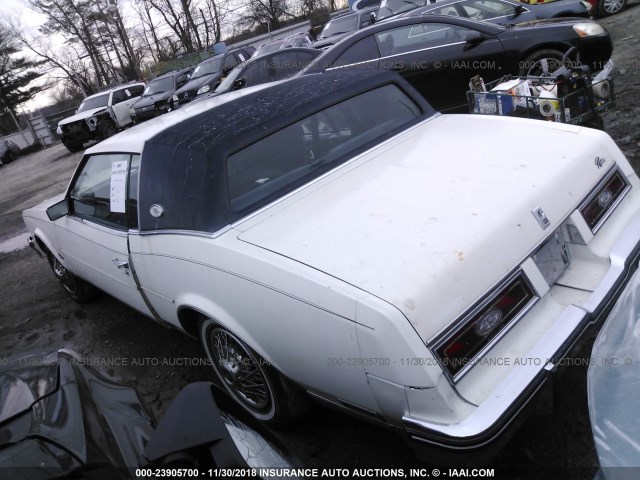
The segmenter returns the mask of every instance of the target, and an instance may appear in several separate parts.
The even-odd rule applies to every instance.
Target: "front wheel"
[[[103,139],[109,138],[117,133],[117,129],[113,121],[109,120],[103,120],[100,125],[99,129],[102,140]]]
[[[218,325],[210,319],[206,319],[201,323],[200,335],[206,352],[211,362],[216,375],[225,390],[233,399],[256,419],[273,426],[285,426],[301,416],[307,411],[309,400],[305,393],[287,379],[281,375],[239,338],[234,334]]]
[[[50,254],[49,262],[55,276],[56,276],[67,293],[72,299],[81,304],[87,303],[93,300],[97,294],[97,290],[90,284],[79,278],[67,270],[54,256]]]
[[[562,57],[563,57],[563,53],[557,50],[551,49],[544,49],[533,53],[520,62],[519,76],[549,77],[558,69],[563,66]]]
[[[70,153],[74,153],[81,150],[83,145],[82,143],[74,143],[62,141],[64,145]]]

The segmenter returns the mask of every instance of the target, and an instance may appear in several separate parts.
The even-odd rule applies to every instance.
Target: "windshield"
[[[270,43],[267,43],[259,47],[257,51],[251,56],[254,57],[279,50],[282,45],[282,40],[278,40]]]
[[[337,18],[327,23],[320,35],[319,39],[327,38],[334,35],[341,34],[353,31],[357,29],[358,14],[353,14],[351,15],[347,15],[343,17]]]
[[[223,56],[218,57],[210,61],[204,62],[198,65],[191,76],[191,80],[207,75],[215,74],[222,71]]]
[[[430,0],[383,0],[381,3],[378,11],[377,20],[381,20],[413,9],[427,5]]]
[[[143,96],[150,96],[154,94],[168,91],[174,89],[173,77],[163,77],[165,78],[160,78],[153,81],[146,87],[143,93]]]
[[[104,94],[90,97],[85,99],[78,108],[77,113],[93,109],[102,107],[106,107],[108,104],[109,92]]]

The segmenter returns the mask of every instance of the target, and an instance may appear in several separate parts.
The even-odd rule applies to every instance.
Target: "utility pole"
[[[18,130],[22,135],[24,140],[25,140],[26,145],[30,145],[29,139],[27,137],[25,133],[20,126],[13,112],[10,108],[6,108],[6,109],[9,113],[9,114]]]

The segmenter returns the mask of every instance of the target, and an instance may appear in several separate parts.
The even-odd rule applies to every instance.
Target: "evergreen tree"
[[[43,89],[39,86],[28,86],[36,79],[43,74],[35,70],[44,62],[36,61],[32,61],[18,55],[20,51],[17,47],[14,39],[2,24],[0,24],[0,111],[8,109],[15,114],[17,106],[31,99]]]

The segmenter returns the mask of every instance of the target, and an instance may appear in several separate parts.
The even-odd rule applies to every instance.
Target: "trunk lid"
[[[464,115],[450,116],[442,115],[424,123],[378,147],[269,209],[237,226],[241,240],[293,259],[331,275],[383,299],[400,309],[425,342],[433,337],[519,264],[558,227],[590,190],[608,168],[598,169],[594,163],[600,143],[590,136],[576,135],[581,128],[547,122]],[[531,212],[542,207],[551,225],[544,230]]]

